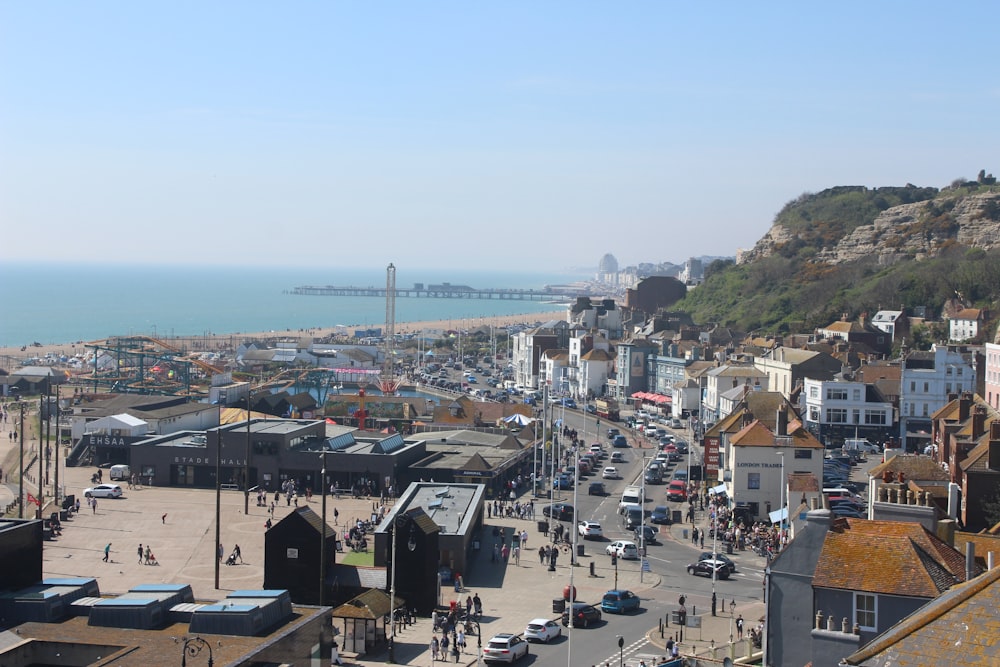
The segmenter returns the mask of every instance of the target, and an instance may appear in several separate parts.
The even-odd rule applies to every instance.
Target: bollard
[[[594,577],[596,576],[595,571],[595,564],[592,560],[589,565],[590,575],[590,577]]]

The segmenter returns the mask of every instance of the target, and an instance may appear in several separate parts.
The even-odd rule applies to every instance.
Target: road
[[[686,565],[696,560],[702,550],[684,539],[684,528],[661,526],[658,544],[647,545],[647,557],[651,575],[659,575],[660,585],[642,592],[641,611],[622,616],[605,613],[601,623],[572,631],[572,642],[565,636],[549,645],[532,646],[532,654],[527,664],[616,664],[621,657],[626,663],[637,664],[639,659],[662,655],[646,640],[646,631],[655,628],[677,608],[679,596],[684,595],[689,615],[710,614],[713,586],[717,597],[717,615],[729,617],[730,601],[735,602],[734,615],[738,615],[742,605],[762,600],[764,560],[748,551],[732,555],[738,570],[727,582],[687,574]],[[557,491],[554,500],[576,504],[579,519],[600,522],[604,533],[603,540],[586,540],[584,548],[587,553],[603,553],[608,542],[619,539],[634,539],[632,533],[626,530],[617,511],[621,493],[627,484],[642,485],[643,457],[652,458],[656,454],[655,442],[624,428],[621,423],[611,424],[626,433],[631,448],[612,450],[606,436],[608,423],[576,410],[566,410],[557,406],[555,416],[585,436],[586,447],[595,442],[603,443],[607,451],[625,451],[627,462],[614,464],[622,474],[622,480],[605,480],[609,496],[586,496],[588,481],[600,479],[600,473],[588,475],[578,484],[576,497],[570,490]],[[665,505],[686,514],[687,503],[666,501],[665,484],[645,486],[646,512],[656,505]],[[692,442],[689,431],[675,430],[674,435],[691,443],[692,461],[700,461],[702,453]],[[700,631],[689,627],[687,640],[698,642]],[[705,513],[696,507],[696,521],[702,526]],[[686,459],[670,469],[688,467]],[[617,643],[619,635],[624,639],[621,655]],[[666,632],[676,633],[680,628],[671,626]],[[711,551],[713,546],[706,542],[704,550]],[[621,567],[635,567],[634,563],[623,563]],[[598,605],[600,600],[583,600]],[[563,523],[568,528],[575,528],[568,522]]]

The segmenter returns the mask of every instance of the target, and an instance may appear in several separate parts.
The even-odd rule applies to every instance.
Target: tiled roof
[[[953,315],[950,319],[957,320],[978,320],[981,316],[981,310],[979,309],[966,308]]]
[[[731,414],[714,424],[705,432],[704,437],[715,437],[724,432],[732,433],[734,429],[738,428],[742,418],[742,411],[738,411]]]
[[[814,587],[932,599],[965,577],[963,555],[930,533],[919,524],[907,522],[877,521],[847,519],[835,521],[824,542],[813,580]]]
[[[775,438],[774,433],[758,420],[755,420],[731,437],[730,442],[734,447],[741,446],[762,446],[773,447],[775,443]]]
[[[863,332],[866,330],[857,321],[839,321],[830,324],[825,327],[820,327],[820,329],[845,333],[856,332]]]
[[[946,482],[950,480],[950,476],[942,469],[938,463],[928,456],[896,455],[886,461],[871,468],[868,473],[871,478],[881,478],[884,471],[890,471],[896,474],[903,471],[905,480],[936,481],[942,481]]]
[[[844,659],[844,664],[874,667],[901,667],[929,665],[946,665],[961,667],[1000,664],[1000,614],[996,613],[1000,605],[1000,567],[996,567],[964,584],[958,585],[922,607],[856,652]]]

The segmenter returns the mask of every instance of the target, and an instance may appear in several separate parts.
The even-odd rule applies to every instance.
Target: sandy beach
[[[170,346],[186,351],[211,352],[230,350],[247,341],[271,341],[293,338],[323,339],[344,331],[339,327],[276,330],[246,333],[213,333],[197,336],[158,337]],[[498,316],[488,316],[460,319],[408,322],[396,322],[396,333],[416,333],[420,332],[439,333],[450,330],[470,330],[483,326],[504,327],[514,324],[527,324],[565,318],[565,310],[556,310],[542,313],[537,312]],[[49,354],[70,356],[86,352],[86,344],[97,344],[103,341],[77,341],[68,343],[21,347],[0,347],[0,367],[11,372],[26,359],[41,357]],[[356,329],[366,328],[373,325],[354,324],[345,327],[349,336]]]

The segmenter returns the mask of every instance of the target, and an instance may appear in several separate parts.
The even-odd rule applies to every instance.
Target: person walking
[[[513,554],[513,557],[515,564],[519,566],[520,548],[519,546],[514,546],[512,550]]]
[[[456,639],[456,644],[459,649],[463,654],[465,652],[466,642],[466,637],[463,629],[459,628],[457,632]]]
[[[544,545],[539,548],[538,552],[540,561],[540,564],[544,564],[546,554]]]
[[[234,559],[238,558],[241,564],[243,564],[240,547],[238,544],[235,544],[233,552]]]
[[[224,555],[224,549],[222,543],[219,543],[217,553],[218,561],[221,563],[223,559]]]
[[[437,661],[439,658],[439,643],[438,639],[435,635],[430,642],[430,647],[432,655],[432,661]]]
[[[743,636],[744,624],[744,620],[741,613],[736,620],[737,638],[742,640]]]
[[[108,543],[104,549],[104,554],[103,561],[105,562],[109,562],[109,557],[112,544]]]
[[[142,562],[144,550],[143,549],[143,545],[140,543],[138,546],[137,553],[138,557],[138,561],[141,565]]]
[[[91,502],[92,512],[94,514],[96,514],[97,503],[97,499],[95,498],[91,498]]]
[[[148,566],[151,562],[152,553],[150,545],[147,544],[145,548],[144,557],[144,564]]]

